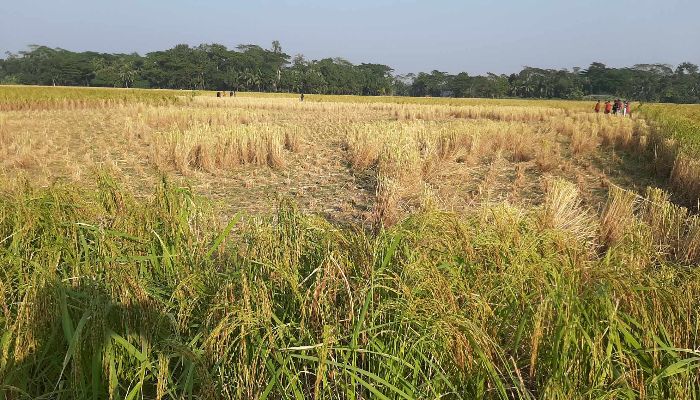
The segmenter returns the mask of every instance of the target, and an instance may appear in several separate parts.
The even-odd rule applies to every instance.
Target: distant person
[[[605,102],[605,106],[604,113],[606,114],[610,114],[612,109],[612,105],[610,101],[609,100]]]
[[[595,112],[598,113],[599,113],[601,108],[601,104],[600,100],[598,100],[594,108]]]
[[[631,106],[630,101],[627,101],[625,105],[625,109],[626,115],[631,117]]]
[[[623,117],[626,116],[627,112],[627,101],[623,101],[622,104],[621,110],[621,114]]]
[[[220,98],[221,97],[221,93],[222,92],[218,91],[216,93],[217,98]]]
[[[612,108],[612,114],[617,115],[619,108],[619,100],[617,99],[615,100],[614,100]]]
[[[235,93],[234,91],[230,91],[229,94],[230,97],[235,97]]]
[[[303,92],[300,94],[300,101],[303,102],[304,100],[304,96],[305,96]]]

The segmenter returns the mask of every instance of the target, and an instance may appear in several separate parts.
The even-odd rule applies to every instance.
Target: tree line
[[[525,67],[519,72],[511,74],[491,74],[472,76],[465,72],[454,74],[434,70],[428,73],[397,75],[390,66],[370,63],[354,64],[342,58],[327,58],[319,60],[308,60],[302,55],[291,56],[283,52],[280,42],[274,41],[268,49],[257,45],[245,44],[232,49],[220,44],[178,45],[170,49],[146,54],[116,54],[93,52],[73,52],[65,49],[34,45],[17,53],[7,53],[5,58],[0,60],[0,84],[17,84],[143,88],[285,92],[329,94],[470,97],[502,98],[506,97],[580,99],[589,96],[613,96],[642,101],[684,103],[700,103],[700,73],[697,65],[686,62],[675,67],[665,64],[640,64],[624,68],[612,68],[594,61],[588,68],[552,69]]]

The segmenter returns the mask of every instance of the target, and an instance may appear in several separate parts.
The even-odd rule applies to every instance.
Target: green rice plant
[[[40,189],[18,184],[0,190],[0,374],[0,398],[260,398],[264,399],[343,398],[417,399],[422,398],[696,398],[700,387],[698,291],[700,278],[697,268],[673,262],[678,256],[630,257],[638,248],[672,235],[667,226],[680,226],[689,233],[695,224],[677,212],[671,225],[651,209],[632,212],[625,233],[603,251],[593,253],[579,232],[567,219],[578,207],[575,192],[564,182],[553,185],[549,202],[542,210],[528,211],[505,205],[493,206],[462,216],[439,212],[419,213],[374,234],[354,228],[337,228],[321,218],[302,214],[290,202],[283,202],[273,217],[237,218],[223,226],[211,216],[205,203],[185,189],[162,182],[153,196],[138,199],[106,175],[100,176],[96,191],[63,185]],[[629,214],[629,200],[619,213],[607,210],[605,216]],[[649,197],[662,204],[666,197],[653,191]]]
[[[696,163],[700,153],[700,108],[696,105],[645,104],[637,109],[652,124],[651,147],[658,173],[664,178],[668,180],[676,195],[685,205],[697,209],[700,199],[700,184],[697,177],[700,176],[700,166]]]
[[[19,111],[26,110],[31,111],[53,109],[68,109],[105,108],[134,103],[142,103],[156,105],[176,104],[183,95],[183,91],[167,90],[121,89],[70,87],[11,86],[5,85],[0,85],[0,111]]]
[[[637,109],[644,117],[656,124],[658,128],[664,136],[678,141],[684,153],[692,156],[696,156],[700,154],[700,137],[697,135],[700,128],[700,106],[696,105],[652,104],[644,104]]]

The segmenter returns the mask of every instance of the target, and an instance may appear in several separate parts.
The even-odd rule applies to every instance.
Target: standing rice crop
[[[565,185],[553,190],[549,223],[543,225],[540,212],[532,213],[507,206],[494,206],[464,217],[436,212],[417,214],[376,235],[338,228],[283,203],[275,216],[217,225],[190,191],[163,183],[151,198],[138,200],[104,176],[96,193],[59,185],[48,189],[15,188],[0,195],[0,295],[4,301],[0,310],[0,394],[5,398],[32,397],[95,398],[370,398],[411,399],[440,397],[469,398],[608,398],[614,396],[693,399],[700,387],[698,298],[694,294],[700,286],[697,269],[675,264],[672,258],[626,257],[647,241],[646,235],[632,235],[625,244],[608,247],[602,254],[591,252],[567,222],[555,222],[576,206]],[[658,223],[632,216],[639,228],[657,230]]]

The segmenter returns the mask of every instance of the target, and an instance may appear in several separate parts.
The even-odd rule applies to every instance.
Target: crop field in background
[[[429,203],[442,210],[460,211],[488,201],[527,205],[541,204],[548,181],[558,176],[577,185],[587,205],[597,210],[605,200],[611,183],[642,193],[648,185],[660,186],[649,167],[632,149],[647,136],[645,122],[593,115],[589,103],[390,98],[374,98],[343,96],[307,96],[305,103],[288,95],[238,94],[237,98],[217,98],[212,95],[178,91],[135,91],[95,89],[6,88],[4,98],[13,98],[27,109],[4,114],[0,119],[0,176],[8,180],[24,177],[43,187],[57,181],[72,181],[94,186],[94,171],[107,169],[139,194],[148,194],[164,174],[180,185],[191,185],[195,193],[220,202],[227,216],[239,211],[270,212],[281,198],[292,197],[302,209],[335,220],[359,222],[367,226],[393,222]],[[55,91],[67,97],[62,102]]]
[[[19,87],[0,88],[0,398],[179,398],[342,399],[511,398],[578,399],[602,398],[699,399],[700,387],[700,106],[634,105],[632,118],[594,114],[591,102],[325,96],[242,93],[219,99],[211,92]]]

